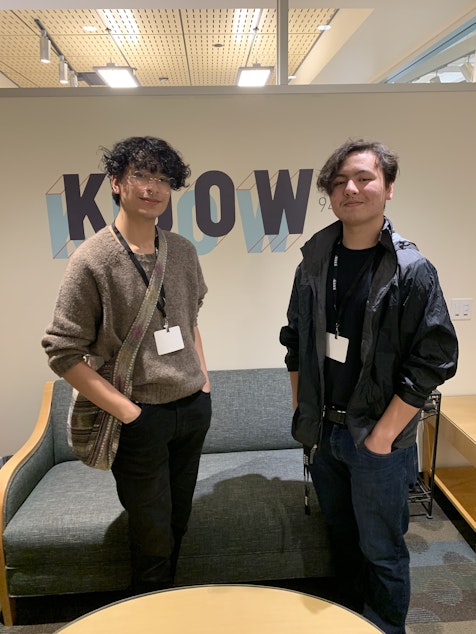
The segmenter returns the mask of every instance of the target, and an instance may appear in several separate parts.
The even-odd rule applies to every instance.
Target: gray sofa
[[[245,370],[220,370],[211,372],[213,412],[212,423],[204,448],[188,531],[184,539],[176,577],[176,585],[267,581],[332,575],[326,531],[313,493],[311,501],[312,515],[304,514],[304,496],[302,450],[289,434],[292,414],[289,378],[284,368]],[[63,379],[46,383],[38,422],[29,440],[0,470],[1,535],[0,570],[0,599],[5,625],[15,621],[15,597],[121,590],[128,588],[130,576],[126,513],[118,502],[112,473],[91,469],[75,459],[67,443],[65,424],[71,389]]]

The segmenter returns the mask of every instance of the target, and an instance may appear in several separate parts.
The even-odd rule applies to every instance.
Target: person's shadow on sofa
[[[263,581],[292,578],[331,576],[332,570],[326,530],[314,496],[311,502],[311,516],[304,513],[304,486],[302,480],[286,480],[276,476],[268,478],[257,472],[229,478],[226,473],[220,473],[220,480],[214,482],[210,492],[210,480],[198,482],[188,530],[184,538],[177,571],[176,585],[191,585],[197,583],[226,583]],[[259,469],[265,467],[261,461]]]

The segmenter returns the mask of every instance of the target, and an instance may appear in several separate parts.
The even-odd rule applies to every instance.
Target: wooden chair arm
[[[49,380],[44,386],[42,399],[36,424],[29,438],[11,458],[0,469],[0,602],[5,626],[12,626],[15,619],[15,603],[8,593],[6,574],[6,565],[3,544],[3,534],[5,527],[5,508],[10,482],[18,470],[33,453],[42,440],[47,428],[50,415],[54,382]]]

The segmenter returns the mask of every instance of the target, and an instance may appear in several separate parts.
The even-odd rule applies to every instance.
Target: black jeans
[[[154,405],[142,404],[142,412],[136,420],[122,426],[119,447],[112,469],[120,501],[128,513],[132,571],[132,589],[135,594],[173,586],[176,565],[181,541],[187,527],[203,444],[211,419],[211,396],[201,391],[188,397],[170,403]]]

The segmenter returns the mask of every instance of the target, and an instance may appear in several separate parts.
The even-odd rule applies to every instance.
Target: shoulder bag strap
[[[132,390],[132,374],[136,356],[139,348],[150,323],[158,302],[164,278],[167,256],[167,243],[165,235],[161,229],[157,228],[159,235],[159,245],[156,263],[147,288],[145,295],[138,313],[119,351],[114,367],[112,383],[119,391],[129,397]]]

